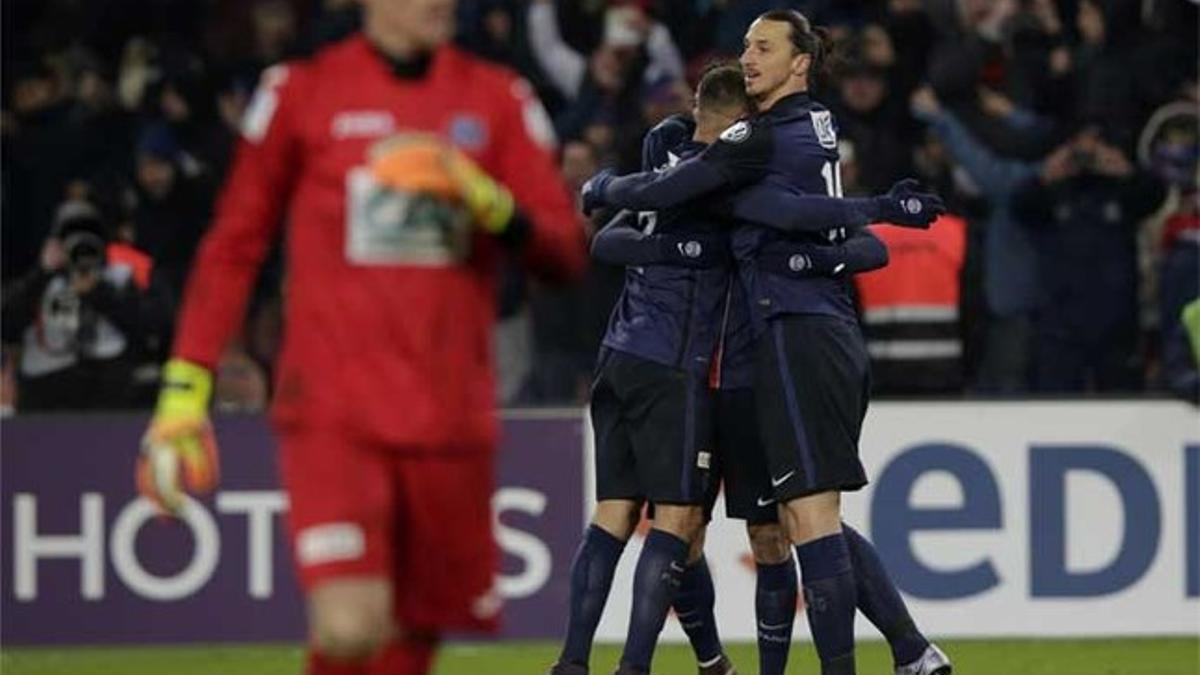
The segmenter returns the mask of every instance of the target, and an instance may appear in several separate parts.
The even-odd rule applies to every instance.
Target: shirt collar
[[[808,107],[811,103],[811,97],[807,91],[801,91],[787,95],[780,99],[768,110],[761,115],[766,116],[781,116],[796,112]]]

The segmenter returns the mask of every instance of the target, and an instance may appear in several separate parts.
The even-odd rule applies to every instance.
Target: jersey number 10
[[[821,170],[821,174],[826,184],[828,197],[843,198],[843,191],[840,170],[840,162],[825,162]],[[840,228],[832,228],[826,232],[828,240],[832,243],[839,243],[843,241],[847,238],[846,228],[842,227]]]

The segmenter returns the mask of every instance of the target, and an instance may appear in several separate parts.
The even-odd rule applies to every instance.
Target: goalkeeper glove
[[[162,386],[154,416],[143,438],[136,476],[139,491],[164,514],[179,515],[184,502],[185,492],[202,493],[214,489],[218,478],[218,459],[215,440],[207,409],[212,389],[212,375],[206,368],[181,359],[170,359],[164,368]]]
[[[886,194],[870,198],[874,209],[870,216],[872,222],[885,222],[897,225],[927,229],[938,216],[946,211],[945,205],[939,196],[933,193],[922,192],[918,191],[919,183],[916,179],[905,179],[894,184]]]
[[[372,152],[371,169],[376,179],[388,187],[403,191],[427,194],[462,204],[480,228],[494,235],[503,234],[513,220],[515,205],[512,195],[503,185],[493,179],[466,155],[431,134],[409,133],[391,139]]]

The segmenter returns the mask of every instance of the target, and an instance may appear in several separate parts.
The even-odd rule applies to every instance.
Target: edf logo
[[[1102,596],[1120,592],[1138,583],[1156,561],[1164,534],[1164,510],[1184,513],[1181,592],[1189,598],[1200,597],[1200,444],[1182,447],[1184,475],[1178,477],[1183,486],[1182,504],[1164,503],[1150,473],[1138,459],[1118,447],[1099,445],[1055,445],[1034,443],[1028,447],[1027,508],[1028,519],[1029,595],[1034,598],[1073,598]],[[1004,523],[1004,498],[1016,490],[1002,491],[995,474],[982,455],[966,446],[946,443],[930,443],[909,447],[896,454],[877,476],[870,508],[870,530],[880,552],[901,589],[914,597],[933,600],[961,599],[984,593],[1003,583],[992,560],[984,553],[973,563],[952,568],[936,567],[917,556],[912,543],[914,534],[933,531],[985,531],[1012,528],[1014,523]],[[1124,523],[1115,556],[1097,569],[1069,570],[1067,555],[1072,539],[1088,534],[1068,527],[1068,479],[1085,476],[1105,482],[1111,489]],[[952,507],[913,506],[910,498],[919,479],[933,472],[949,473],[962,493],[961,503]]]

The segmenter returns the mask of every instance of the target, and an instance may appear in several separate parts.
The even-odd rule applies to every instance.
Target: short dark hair
[[[703,109],[738,107],[747,110],[751,104],[745,90],[743,71],[738,63],[729,61],[718,61],[710,64],[702,71],[697,89],[697,103]]]
[[[800,11],[785,9],[776,9],[765,12],[757,17],[758,20],[773,21],[785,23],[790,27],[789,38],[794,49],[799,53],[810,55],[812,60],[811,70],[817,74],[825,73],[827,57],[832,53],[832,37],[826,28],[818,26],[814,27],[808,19]]]

